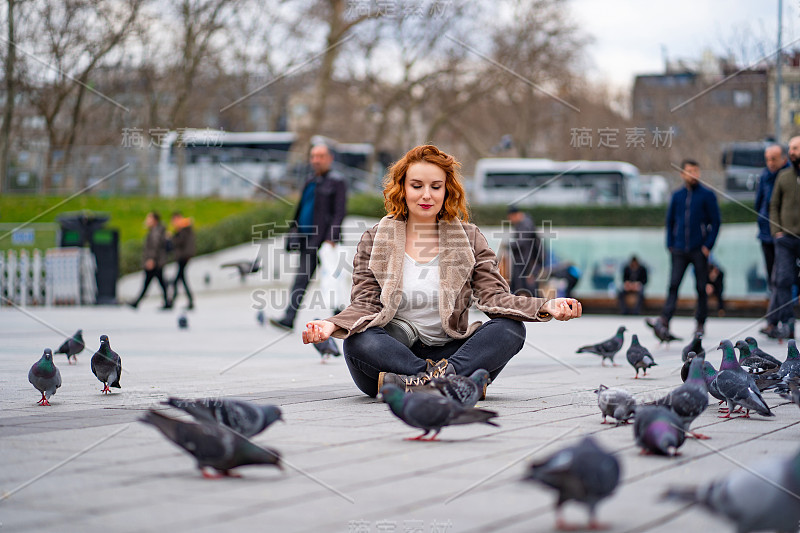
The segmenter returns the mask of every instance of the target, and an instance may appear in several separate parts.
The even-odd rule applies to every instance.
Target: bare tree
[[[48,149],[42,187],[45,192],[51,190],[56,151],[62,152],[61,163],[67,167],[78,131],[82,124],[84,99],[88,90],[111,105],[121,106],[112,99],[91,88],[90,77],[106,56],[116,48],[128,33],[144,0],[106,1],[69,0],[59,3],[45,1],[37,2],[26,35],[26,41],[34,44],[34,51],[26,58],[31,75],[25,79],[24,88],[30,101],[44,119],[48,138]]]
[[[0,193],[2,193],[7,180],[8,173],[10,144],[12,123],[14,116],[16,93],[16,40],[17,40],[15,27],[17,14],[15,10],[19,0],[6,0],[6,38],[7,44],[4,68],[5,90],[5,101],[2,125],[0,132]]]

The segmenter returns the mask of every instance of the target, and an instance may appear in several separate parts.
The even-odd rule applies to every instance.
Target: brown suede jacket
[[[522,321],[546,321],[552,317],[540,309],[547,299],[511,295],[506,281],[499,272],[496,255],[489,246],[486,239],[476,226],[459,220],[439,221],[439,271],[440,277],[439,312],[445,333],[456,340],[468,337],[480,326],[482,322],[469,323],[468,311],[474,300],[477,307],[491,318],[504,317]],[[406,235],[406,220],[384,217],[378,224],[364,233],[358,246],[354,262],[351,304],[339,314],[327,319],[340,327],[332,335],[343,339],[371,327],[384,326],[394,317],[402,297],[402,285]]]

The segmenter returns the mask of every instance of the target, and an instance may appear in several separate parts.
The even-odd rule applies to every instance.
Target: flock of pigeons
[[[633,434],[642,454],[676,455],[688,436],[703,440],[710,437],[689,430],[691,423],[707,409],[709,393],[727,406],[719,408],[724,419],[739,411],[748,419],[750,410],[767,417],[774,416],[761,393],[771,389],[800,406],[800,354],[794,340],[789,340],[787,359],[782,362],[762,351],[751,337],[734,344],[725,339],[717,346],[723,353],[719,371],[707,361],[701,334],[697,334],[683,351],[682,384],[655,402],[638,403],[628,391],[601,385],[596,391],[603,424],[611,416],[619,427],[634,418]],[[280,452],[248,440],[282,418],[280,407],[219,398],[193,400],[170,398],[162,403],[190,414],[196,422],[180,421],[151,408],[140,421],[156,427],[163,435],[194,457],[204,478],[236,477],[232,470],[243,465],[270,465],[282,468]],[[760,530],[797,531],[800,513],[800,452],[789,458],[772,458],[763,464],[735,472],[706,486],[667,489],[664,498],[700,504],[734,522],[739,533]],[[421,390],[408,393],[393,385],[383,386],[379,395],[396,417],[424,433],[406,440],[435,440],[444,426],[477,423],[497,426],[498,412],[474,407],[484,395],[490,379],[488,371],[478,370],[470,376],[448,376],[437,378]],[[620,461],[587,436],[582,441],[530,466],[524,478],[557,489],[556,518],[559,530],[570,527],[561,516],[561,506],[570,499],[588,505],[590,529],[602,527],[596,521],[596,505],[615,491],[620,479]],[[101,392],[108,394],[111,387],[120,387],[121,359],[110,347],[107,335],[100,336],[101,346],[91,358],[91,370],[104,386]],[[29,381],[43,395],[38,403],[45,406],[62,383],[50,349],[45,349],[43,356],[30,368]],[[578,349],[577,353],[594,353],[615,365],[614,356],[623,348],[625,329],[623,325],[611,339]],[[626,358],[637,374],[656,365],[653,356],[634,334]],[[85,347],[81,329],[54,353],[66,355],[69,364],[77,363],[77,356]],[[323,359],[340,354],[334,342],[316,346]],[[751,505],[754,493],[766,505]]]

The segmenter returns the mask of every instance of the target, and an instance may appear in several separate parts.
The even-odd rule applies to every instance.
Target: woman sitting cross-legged
[[[487,369],[493,381],[513,356],[522,349],[526,332],[523,321],[567,320],[582,316],[581,302],[570,298],[547,299],[512,295],[506,282],[499,272],[496,256],[477,227],[468,223],[467,202],[458,172],[459,162],[430,144],[413,148],[392,166],[386,177],[384,195],[387,214],[377,225],[363,233],[354,261],[351,305],[332,318],[309,322],[302,334],[304,343],[322,342],[332,335],[344,339],[344,357],[357,388],[373,398],[384,384],[395,384],[408,391],[437,377],[453,373],[468,376],[477,369]],[[469,323],[468,311],[473,302],[491,319],[487,323]]]

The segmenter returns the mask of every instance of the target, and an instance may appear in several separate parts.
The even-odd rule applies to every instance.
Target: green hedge
[[[667,205],[641,206],[618,207],[596,206],[541,206],[521,209],[531,215],[533,219],[539,223],[544,220],[550,220],[554,226],[658,227],[665,223]],[[385,212],[383,208],[383,198],[378,195],[352,195],[348,205],[348,214],[380,218]],[[478,225],[497,225],[506,217],[507,205],[470,205],[471,221]],[[749,206],[731,202],[720,204],[722,223],[755,223],[756,215]]]
[[[258,207],[239,214],[228,216],[215,224],[196,229],[197,251],[198,255],[211,253],[226,248],[251,241],[253,237],[253,226],[268,223],[275,223],[277,231],[284,229],[286,221],[291,219],[295,208],[282,202],[275,201],[263,204]],[[122,243],[120,248],[120,276],[142,269],[141,263],[143,244],[143,240],[129,240]]]

